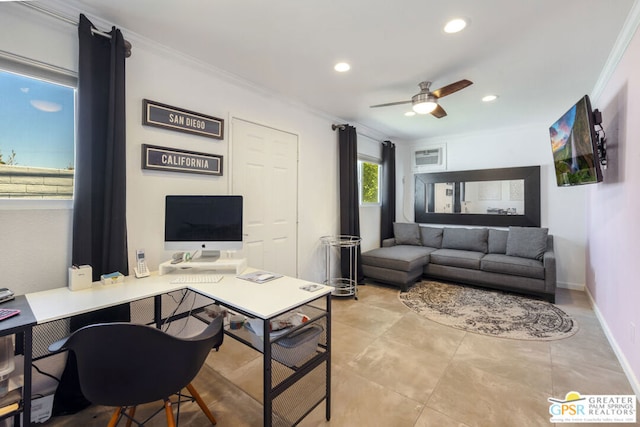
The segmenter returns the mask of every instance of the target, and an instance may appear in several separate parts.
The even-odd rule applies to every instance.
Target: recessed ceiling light
[[[443,30],[447,33],[456,33],[462,30],[467,26],[467,22],[464,19],[458,18],[450,20],[445,26]]]
[[[408,111],[404,113],[404,115],[409,117],[414,116],[417,114],[413,111]]]
[[[350,66],[348,63],[344,62],[339,62],[341,63],[337,63],[334,67],[335,70],[339,72],[344,72],[349,71],[351,67]]]
[[[496,95],[490,94],[492,95],[487,95],[482,98],[482,101],[485,102],[490,102],[494,101],[499,97]]]

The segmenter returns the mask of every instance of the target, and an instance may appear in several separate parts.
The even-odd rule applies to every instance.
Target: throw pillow
[[[489,229],[488,242],[488,252],[490,253],[505,254],[506,252],[507,241],[508,235],[508,231],[505,230]]]
[[[507,240],[506,255],[541,260],[547,248],[547,240],[548,228],[526,227],[510,227],[509,230]]]
[[[393,225],[396,244],[401,245],[421,245],[419,226],[417,223],[394,223]]]
[[[435,248],[441,248],[442,243],[443,229],[436,227],[420,227],[421,238],[423,246]]]
[[[445,228],[443,233],[442,248],[465,250],[475,251],[483,253],[487,253],[487,248],[488,230],[485,228]]]

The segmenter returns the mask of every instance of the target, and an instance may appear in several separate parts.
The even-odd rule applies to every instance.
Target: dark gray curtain
[[[340,192],[340,234],[352,236],[360,236],[359,211],[358,175],[357,168],[357,136],[355,127],[345,125],[338,130],[339,158]],[[341,273],[343,278],[350,277],[350,270],[349,249],[343,248],[341,252]],[[354,278],[359,283],[363,281],[362,265],[360,259],[360,247],[357,247],[357,253],[356,278]]]
[[[93,280],[99,280],[102,274],[118,271],[125,275],[129,273],[127,251],[126,206],[125,109],[125,45],[122,33],[114,27],[109,38],[92,34],[93,25],[84,15],[80,15],[79,32],[78,115],[74,201],[72,262],[77,265],[86,264],[93,266]]]
[[[395,145],[390,141],[385,141],[382,143],[381,188],[381,226],[380,233],[381,243],[385,239],[394,237],[393,228],[393,223],[396,217],[396,178],[395,155]]]
[[[127,250],[126,211],[125,102],[125,43],[121,32],[113,27],[110,38],[92,34],[93,25],[84,15],[80,15],[79,30],[78,116],[73,221],[72,263],[78,265],[87,264],[93,267],[93,281],[99,280],[102,274],[118,271],[125,275],[129,274]],[[91,404],[80,391],[75,355],[70,354],[54,396],[53,415],[64,415],[76,413]],[[72,331],[89,324],[118,321],[130,321],[130,308],[128,303],[71,318],[70,325]]]

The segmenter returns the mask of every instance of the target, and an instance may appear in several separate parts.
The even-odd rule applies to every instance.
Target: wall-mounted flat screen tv
[[[597,136],[595,130],[594,117],[589,98],[586,94],[549,128],[556,178],[558,186],[569,186],[602,182],[602,174],[597,147]]]

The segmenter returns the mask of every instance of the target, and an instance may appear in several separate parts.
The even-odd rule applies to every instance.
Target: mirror
[[[480,225],[493,226],[540,226],[540,166],[527,167],[421,174],[416,174],[415,201],[415,214],[416,222],[429,223]]]
[[[435,183],[431,192],[431,186],[427,186],[427,212],[440,213],[480,214],[503,215],[524,215],[524,179],[513,180],[473,181],[455,183],[451,182],[441,183]]]

